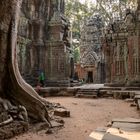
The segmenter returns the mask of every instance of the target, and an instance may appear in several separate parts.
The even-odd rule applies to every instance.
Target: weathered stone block
[[[70,111],[66,110],[67,109],[57,108],[59,109],[55,109],[54,114],[54,115],[64,117],[70,117]]]

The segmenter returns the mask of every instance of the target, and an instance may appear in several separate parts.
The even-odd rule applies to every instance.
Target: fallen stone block
[[[107,131],[107,132],[104,136],[102,140],[139,140],[140,136],[140,135],[139,131],[126,131],[116,128],[109,128]]]
[[[65,125],[64,124],[56,122],[57,121],[51,121],[52,127],[53,128],[57,127],[61,127]]]
[[[118,128],[125,131],[140,131],[140,123],[134,123],[120,122],[114,122],[112,126],[114,128]]]
[[[37,123],[33,126],[32,130],[33,128],[33,132],[34,131],[37,132],[35,131],[40,131],[48,128],[49,127],[47,123],[45,122],[40,122],[42,123]]]
[[[100,132],[94,132],[96,131],[92,132],[89,136],[88,140],[102,140],[102,139],[104,135],[104,133]]]
[[[108,133],[106,133],[103,137],[103,139],[101,140],[128,140],[128,139],[115,135]]]
[[[124,100],[127,102],[134,102],[134,99],[128,98]]]
[[[108,128],[106,127],[100,127],[98,128],[90,134],[87,140],[102,140],[102,139]]]
[[[140,99],[140,95],[135,95],[134,99],[136,100]]]
[[[54,115],[62,117],[70,117],[70,111],[67,110],[62,108],[58,108],[54,110]]]
[[[140,125],[140,119],[130,118],[122,118],[124,119],[120,118],[116,118],[118,119],[114,119],[113,118],[112,123],[117,122],[130,123],[139,123]]]

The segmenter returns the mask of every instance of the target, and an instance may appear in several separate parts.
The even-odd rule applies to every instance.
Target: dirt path
[[[130,117],[139,118],[139,115],[135,107],[130,107],[130,104],[120,100],[106,99],[83,99],[68,97],[57,97],[55,98],[49,98],[47,99],[51,102],[58,102],[60,103],[71,111],[71,117],[69,118],[64,118],[65,122],[65,127],[57,132],[53,134],[49,135],[45,135],[43,131],[38,133],[39,134],[30,133],[17,137],[11,140],[86,140],[86,139],[91,132],[96,128],[101,126],[105,126],[109,120],[110,121],[113,118],[117,118]]]

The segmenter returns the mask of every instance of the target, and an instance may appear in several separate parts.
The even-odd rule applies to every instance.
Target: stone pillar
[[[63,21],[63,19],[61,19],[61,17],[58,12],[54,11],[54,15],[49,23],[49,38],[46,42],[46,50],[47,48],[46,58],[47,62],[46,63],[47,67],[46,68],[46,78],[47,76],[46,86],[55,86],[57,87],[62,86],[70,86],[70,74],[69,70],[70,66],[70,53],[66,42],[68,41],[64,40],[65,31],[66,21]]]
[[[47,65],[46,70],[47,84],[45,85],[50,86],[69,86],[70,79],[69,78],[70,74],[68,73],[69,63],[67,59],[67,57],[64,43],[61,40],[60,42],[56,41],[47,41],[46,44],[47,52],[46,57],[47,55]]]

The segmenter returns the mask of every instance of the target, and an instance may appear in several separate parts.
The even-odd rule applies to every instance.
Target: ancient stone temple
[[[20,71],[22,75],[26,81],[34,86],[37,85],[39,73],[42,71],[44,72],[46,81],[46,85],[51,86],[69,86],[70,66],[71,59],[70,56],[71,51],[70,50],[70,45],[68,39],[69,23],[65,16],[64,15],[64,7],[65,3],[64,0],[24,0],[23,4],[22,5],[22,12],[20,18],[19,28],[18,43],[18,59]]]
[[[101,51],[101,41],[100,37],[102,34],[102,29],[104,26],[104,24],[100,16],[99,15],[95,15],[91,17],[90,18],[86,23],[83,28],[81,35],[81,44],[80,48],[81,58],[81,65],[83,68],[85,72],[84,71],[84,76],[83,76],[86,81],[86,82],[98,83],[103,83],[105,78],[104,63],[104,57]]]
[[[121,20],[117,20],[112,23],[109,24],[105,31],[105,34],[102,41],[103,41],[103,50],[105,55],[106,73],[106,83],[111,83],[111,85],[119,86],[122,85],[132,86],[136,86],[140,85],[140,36],[140,16],[139,5],[138,8],[135,12],[133,12],[129,9],[126,10],[126,14],[125,18]]]
[[[48,56],[46,61],[47,69],[46,67],[47,80],[47,84],[51,86],[53,85],[58,86],[69,86],[70,82],[69,84],[70,73],[69,71],[70,67],[70,63],[71,59],[69,55],[71,53],[70,50],[70,45],[68,39],[68,35],[69,27],[68,23],[69,23],[62,13],[55,7],[54,8],[54,12],[52,17],[49,22],[49,36],[45,43],[47,50],[47,56]]]

